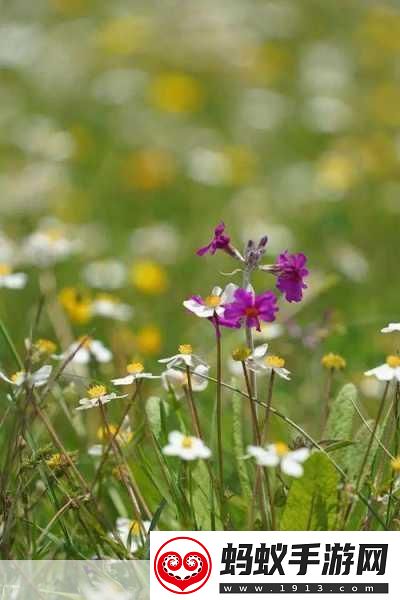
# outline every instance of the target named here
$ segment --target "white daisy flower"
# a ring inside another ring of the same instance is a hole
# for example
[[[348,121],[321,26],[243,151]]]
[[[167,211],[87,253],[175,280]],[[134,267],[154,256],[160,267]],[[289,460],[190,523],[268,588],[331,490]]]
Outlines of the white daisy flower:
[[[123,303],[116,298],[108,294],[101,294],[92,302],[92,314],[95,316],[99,316],[107,318],[111,318],[122,321],[127,321],[133,316],[133,310],[131,306]]]
[[[19,387],[23,385],[27,382],[30,386],[35,387],[42,387],[47,384],[51,375],[52,371],[52,366],[48,365],[44,365],[34,373],[27,373],[22,370],[14,374],[9,378],[7,375],[0,371],[0,378],[4,381],[12,385]]]
[[[27,276],[25,273],[17,272],[13,272],[11,266],[5,263],[0,263],[0,288],[19,289],[24,288],[27,282]]]
[[[114,290],[121,288],[126,283],[127,272],[126,268],[120,261],[113,259],[106,259],[104,260],[96,261],[92,262],[85,266],[83,273],[83,276],[89,286],[99,289]]]
[[[87,391],[87,396],[79,400],[79,405],[75,410],[86,410],[92,408],[97,407],[101,404],[104,405],[115,399],[126,398],[128,394],[122,395],[118,395],[114,392],[108,393],[106,387],[103,385],[95,385],[90,387]]]
[[[290,380],[290,372],[285,367],[285,360],[279,356],[273,355],[267,355],[268,348],[268,344],[264,344],[257,347],[249,357],[246,362],[249,369],[257,373],[269,373],[273,371],[279,376],[287,380]]]
[[[133,521],[124,517],[119,517],[116,522],[116,530],[122,542],[129,551],[133,554],[141,547],[143,546],[146,541],[147,534],[150,532],[151,521],[142,521],[143,529],[139,522],[135,520]]]
[[[75,353],[71,361],[72,364],[86,365],[93,359],[99,363],[107,363],[111,361],[113,357],[111,351],[103,345],[102,341],[87,338],[82,346],[82,341],[74,342],[62,355],[56,355],[55,358],[62,360],[64,360],[71,356]]]
[[[169,442],[168,445],[163,448],[163,453],[168,456],[176,456],[186,461],[190,461],[200,459],[207,459],[211,457],[211,450],[207,447],[201,439],[194,437],[185,435],[178,431],[174,431],[169,434],[168,438]]]
[[[47,267],[66,259],[80,250],[82,245],[72,228],[59,221],[58,219],[51,218],[43,220],[40,224],[39,228],[28,236],[23,242],[21,253],[24,260],[39,267]]]
[[[181,399],[185,397],[185,392],[184,388],[188,385],[187,373],[176,369],[170,368],[162,373],[161,378],[162,384],[165,390],[169,391],[171,387],[176,398]],[[191,377],[192,391],[197,392],[204,391],[208,385],[208,380],[204,377],[208,375],[209,367],[204,365],[198,365],[191,373]]]
[[[206,362],[197,355],[193,354],[193,350],[191,344],[184,344],[179,346],[179,353],[170,357],[158,360],[158,362],[167,365],[167,368],[172,368],[176,366],[186,366],[192,368],[194,368],[200,365],[208,366]]]
[[[282,442],[277,443],[268,445],[265,449],[258,446],[248,446],[247,450],[248,454],[254,458],[259,466],[268,467],[276,467],[279,465],[283,473],[293,477],[299,478],[303,475],[304,471],[302,464],[310,457],[310,450],[306,448],[301,448],[297,450],[290,451],[288,446]]]
[[[156,376],[148,372],[144,372],[144,367],[142,363],[138,362],[132,362],[126,366],[128,375],[122,378],[112,380],[112,383],[117,386],[127,386],[133,384],[136,380],[141,379],[160,379],[160,376]]]
[[[400,323],[389,323],[389,325],[381,330],[382,333],[389,333],[396,332],[400,332]]]
[[[381,365],[374,369],[370,370],[365,373],[366,376],[375,376],[378,380],[387,382],[391,381],[395,379],[400,383],[400,356],[392,355],[393,356],[388,356],[385,364]]]
[[[224,290],[220,287],[214,287],[210,295],[203,299],[199,296],[193,296],[189,299],[183,302],[183,306],[201,318],[211,318],[215,315],[219,316],[223,316],[225,309],[225,305],[233,301],[235,292],[238,288],[238,286],[232,283],[231,283],[226,286]]]

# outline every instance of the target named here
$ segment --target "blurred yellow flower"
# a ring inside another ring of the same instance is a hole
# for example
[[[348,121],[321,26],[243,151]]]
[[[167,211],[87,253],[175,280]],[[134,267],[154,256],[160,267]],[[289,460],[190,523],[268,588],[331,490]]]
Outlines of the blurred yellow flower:
[[[137,349],[140,354],[147,355],[156,355],[160,352],[162,344],[162,338],[160,329],[157,326],[151,325],[143,327],[139,330],[136,337],[136,341]]]
[[[340,370],[345,369],[347,364],[345,359],[341,356],[333,353],[330,353],[322,357],[321,362],[322,366],[330,370]]]
[[[385,54],[393,54],[395,58],[397,52],[400,51],[400,12],[391,9],[387,6],[381,6],[377,3],[368,10],[365,18],[361,24],[358,33],[360,37],[365,45],[365,49],[369,51],[372,57],[372,54],[379,55],[381,50]]]
[[[387,82],[376,87],[368,96],[370,110],[372,117],[384,125],[396,127],[400,126],[400,85]]]
[[[224,153],[230,164],[230,174],[227,183],[233,185],[242,185],[248,183],[253,177],[255,173],[256,161],[255,155],[249,147],[236,145],[238,146],[231,146],[224,148]]]
[[[199,82],[191,76],[184,73],[175,72],[161,74],[154,79],[150,87],[150,100],[154,106],[163,111],[174,113],[188,113],[197,111],[204,105],[204,92]]]
[[[128,186],[137,189],[148,191],[166,187],[174,180],[176,172],[176,167],[175,160],[172,154],[166,150],[154,148],[150,148],[134,152],[127,157],[122,166],[122,177]]]
[[[357,182],[359,178],[359,170],[355,160],[352,156],[339,153],[340,152],[334,152],[328,154],[322,158],[317,168],[317,183],[323,188],[336,192],[342,193],[347,191],[353,187]]]
[[[110,20],[97,32],[96,41],[99,47],[110,54],[122,56],[129,56],[135,53],[147,44],[150,31],[149,21],[141,17],[133,16],[127,16]]]
[[[134,286],[143,293],[153,295],[163,294],[167,289],[169,284],[167,274],[165,268],[155,262],[148,260],[144,260],[135,263],[131,269],[131,280]]]
[[[87,323],[92,317],[92,301],[89,295],[82,293],[75,288],[69,287],[61,290],[59,294],[59,301],[73,323],[83,324]]]

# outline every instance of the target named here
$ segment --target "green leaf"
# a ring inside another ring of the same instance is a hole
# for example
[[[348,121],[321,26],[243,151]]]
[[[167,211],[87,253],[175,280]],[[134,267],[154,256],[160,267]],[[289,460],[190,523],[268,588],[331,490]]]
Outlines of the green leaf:
[[[350,440],[352,437],[354,413],[355,414],[354,404],[357,400],[357,388],[352,384],[346,384],[341,390],[332,405],[324,435],[325,438],[338,441],[345,440]],[[335,453],[335,460],[342,465],[346,453],[343,449]]]
[[[304,475],[292,483],[289,493],[287,503],[282,516],[281,525],[281,530],[325,530],[334,529],[337,510],[337,490],[339,482],[339,475],[327,456],[321,452],[314,452],[304,466]]]
[[[161,399],[156,396],[150,396],[146,403],[146,413],[149,426],[155,437],[158,439],[161,433],[161,411],[160,413],[161,405]]]
[[[243,494],[246,498],[251,498],[252,492],[246,462],[242,459],[245,453],[244,448],[242,422],[243,424],[242,398],[237,394],[233,394],[232,397],[233,419],[232,431],[233,435],[233,449],[236,462],[240,486]]]

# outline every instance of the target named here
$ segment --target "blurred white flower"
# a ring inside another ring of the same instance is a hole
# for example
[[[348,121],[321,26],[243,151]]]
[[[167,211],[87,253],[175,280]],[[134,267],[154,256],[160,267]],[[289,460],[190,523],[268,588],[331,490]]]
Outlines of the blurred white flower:
[[[9,68],[16,67],[26,67],[33,63],[35,60],[42,41],[42,31],[38,25],[28,24],[23,24],[14,22],[4,23],[0,25],[0,66]]]
[[[104,451],[103,445],[101,444],[96,444],[89,447],[88,452],[89,455],[95,458],[100,457],[103,455]]]
[[[10,264],[16,254],[16,246],[12,240],[10,240],[0,229],[0,263],[6,264]]]
[[[63,354],[56,356],[57,359],[62,360],[66,360],[75,353],[71,361],[72,364],[77,364],[84,365],[88,364],[92,359],[100,363],[107,363],[111,361],[113,357],[111,351],[107,348],[104,345],[101,341],[89,338],[87,338],[82,345],[82,341],[74,342]]]
[[[24,288],[27,282],[27,276],[25,273],[19,272],[14,273],[11,268],[9,264],[0,263],[0,288],[19,289]]]
[[[52,366],[48,365],[44,365],[34,373],[27,373],[22,370],[14,374],[9,377],[7,375],[0,371],[0,379],[8,383],[17,387],[21,387],[26,383],[32,387],[42,387],[47,384],[50,378],[52,371]]]
[[[331,256],[337,267],[346,277],[356,282],[364,281],[368,275],[369,269],[369,265],[367,260],[361,252],[361,251],[349,244],[344,244],[342,245],[336,245],[331,250]]]
[[[228,157],[221,151],[200,147],[196,147],[190,152],[189,157],[188,168],[189,176],[194,180],[206,185],[220,185],[231,179],[232,173],[232,167]]]
[[[168,391],[172,389],[177,399],[181,399],[185,397],[185,388],[188,384],[187,374],[185,372],[175,369],[168,369],[162,373],[161,378],[164,389]],[[204,391],[208,385],[208,381],[204,376],[208,376],[209,369],[207,366],[199,365],[192,371],[191,375],[192,391],[197,392]]]
[[[32,115],[25,121],[19,120],[16,128],[13,134],[13,140],[23,151],[50,161],[62,161],[70,158],[74,151],[74,142],[71,134],[66,131],[58,129],[52,121],[45,117]]]
[[[245,92],[242,100],[242,104],[239,109],[241,117],[246,124],[254,129],[267,130],[271,130],[280,126],[282,122],[289,113],[290,109],[290,104],[286,96],[273,91],[262,89],[250,89]]]
[[[317,96],[307,101],[304,108],[304,119],[306,124],[312,129],[326,133],[333,133],[347,128],[352,124],[353,118],[353,114],[351,108],[341,100],[333,97],[325,96]]]
[[[132,252],[135,256],[146,257],[150,257],[154,260],[168,264],[173,262],[177,259],[181,240],[176,228],[166,223],[156,223],[152,225],[134,230],[130,237],[129,243]]]
[[[129,321],[133,314],[133,309],[130,305],[122,303],[119,299],[107,294],[99,294],[94,300],[92,304],[92,313],[94,316],[98,316],[124,321]]]
[[[268,445],[265,449],[257,446],[249,446],[247,449],[248,454],[254,458],[258,465],[266,467],[276,467],[279,465],[283,473],[293,477],[300,478],[304,473],[304,469],[302,464],[310,457],[310,450],[306,448],[301,448],[297,450],[291,451],[287,445],[281,441],[277,443]]]
[[[163,453],[168,456],[176,456],[186,461],[190,461],[200,459],[207,459],[211,457],[211,450],[207,447],[201,439],[191,436],[187,436],[177,431],[172,431],[168,437],[169,444],[163,448]]]
[[[77,252],[80,248],[79,240],[71,238],[72,232],[58,221],[52,219],[46,221],[34,232],[25,239],[22,248],[22,255],[24,260],[37,266],[42,267],[47,267],[65,259]]]
[[[389,323],[389,325],[381,330],[382,333],[389,333],[396,332],[400,332],[400,323]]]
[[[128,375],[122,378],[114,379],[112,381],[113,384],[117,386],[127,386],[133,384],[136,380],[145,379],[160,379],[160,376],[156,376],[151,373],[144,371],[144,367],[142,363],[138,362],[134,362],[129,364],[128,364],[126,368]]]
[[[86,265],[83,271],[83,276],[88,285],[94,288],[113,290],[123,287],[126,282],[127,274],[126,268],[120,261],[113,259],[107,259],[103,260],[95,261]]]

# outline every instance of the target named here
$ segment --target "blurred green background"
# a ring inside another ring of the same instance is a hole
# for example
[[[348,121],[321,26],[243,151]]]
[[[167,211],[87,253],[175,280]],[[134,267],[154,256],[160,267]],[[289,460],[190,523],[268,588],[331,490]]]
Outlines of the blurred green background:
[[[378,389],[361,378],[364,370],[382,362],[382,354],[393,350],[393,340],[378,333],[388,321],[399,321],[400,113],[400,11],[398,2],[355,0],[222,0],[142,2],[87,0],[16,0],[0,2],[0,263],[11,255],[18,267],[31,273],[29,286],[23,294],[0,289],[0,311],[18,345],[22,348],[38,297],[37,273],[18,258],[21,241],[45,218],[52,217],[70,225],[83,244],[80,254],[55,266],[58,290],[71,285],[83,291],[91,290],[83,269],[94,260],[116,258],[126,268],[126,277],[116,294],[136,309],[131,323],[72,323],[76,336],[95,328],[96,336],[108,341],[124,355],[137,355],[154,368],[157,358],[173,353],[179,343],[192,343],[198,353],[213,353],[212,328],[184,312],[181,301],[193,293],[207,294],[213,285],[227,283],[229,278],[220,274],[236,267],[226,255],[199,259],[193,252],[207,242],[216,223],[224,219],[236,245],[268,233],[270,260],[285,249],[307,253],[312,271],[309,294],[303,305],[281,309],[280,323],[286,326],[279,332],[267,332],[259,339],[281,334],[270,343],[274,352],[284,355],[294,380],[277,392],[293,416],[315,416],[324,384],[320,356],[331,349],[344,355],[349,366],[342,378],[362,383],[365,394],[375,399]],[[264,274],[255,280],[259,292],[275,283]],[[227,333],[226,351],[238,344],[238,333]],[[50,322],[43,322],[41,334],[54,337]],[[1,348],[1,361],[8,365],[7,351]]]

